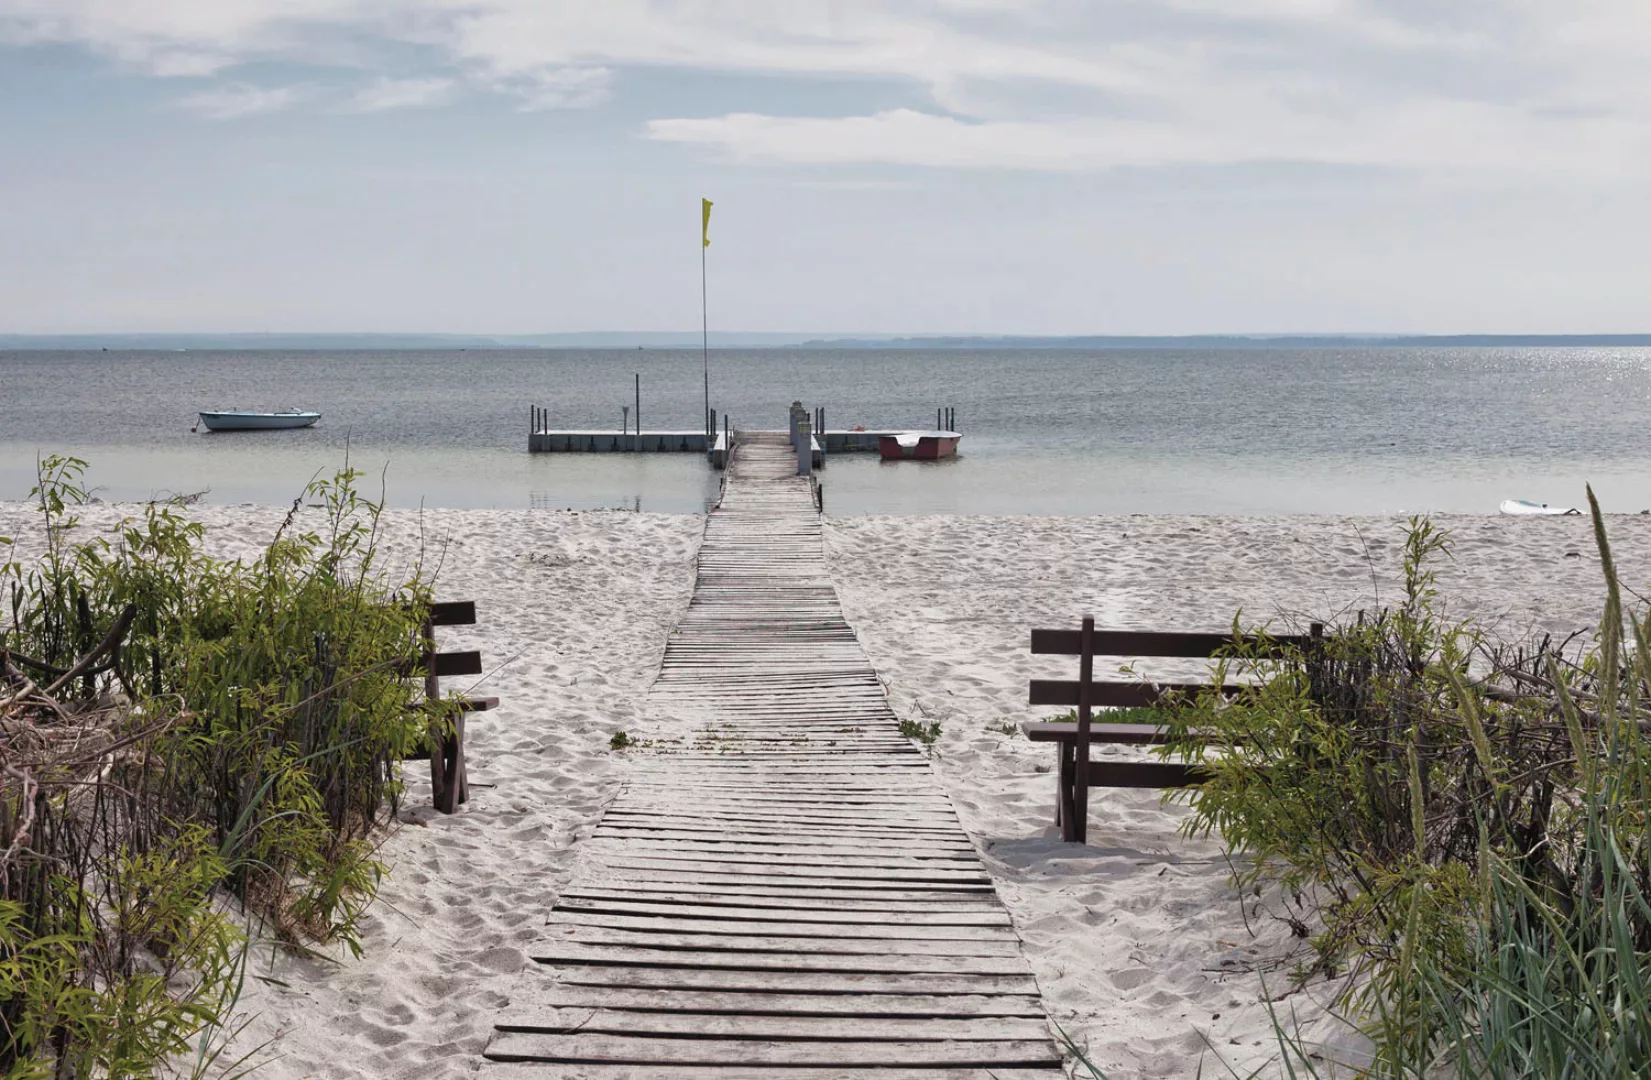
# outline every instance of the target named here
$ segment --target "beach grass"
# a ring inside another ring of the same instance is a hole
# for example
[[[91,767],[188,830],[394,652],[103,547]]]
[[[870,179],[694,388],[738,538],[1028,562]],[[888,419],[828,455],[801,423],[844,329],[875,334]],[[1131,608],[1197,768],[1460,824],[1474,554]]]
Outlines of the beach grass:
[[[1497,644],[1476,626],[1440,619],[1431,562],[1449,551],[1449,538],[1424,520],[1412,521],[1406,550],[1404,603],[1332,630],[1321,646],[1276,664],[1256,688],[1232,701],[1210,693],[1173,710],[1172,728],[1200,734],[1165,751],[1190,761],[1211,731],[1221,751],[1205,759],[1212,779],[1176,795],[1192,808],[1184,832],[1219,835],[1228,851],[1245,853],[1233,881],[1246,894],[1275,886],[1310,949],[1296,977],[1340,980],[1336,1006],[1369,1036],[1371,1057],[1335,1075],[1599,1078],[1651,1075],[1651,634],[1643,615],[1625,611],[1599,507],[1589,491],[1606,598],[1597,638],[1591,642]],[[1292,1075],[1321,1075],[1318,1060],[1281,1032],[1281,1069]]]

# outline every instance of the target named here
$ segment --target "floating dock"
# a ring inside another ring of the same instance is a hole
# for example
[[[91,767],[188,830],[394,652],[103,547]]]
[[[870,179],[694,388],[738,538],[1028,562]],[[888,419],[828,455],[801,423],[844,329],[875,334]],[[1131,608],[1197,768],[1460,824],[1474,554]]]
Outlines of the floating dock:
[[[528,450],[534,453],[704,453],[714,468],[726,469],[731,449],[744,442],[769,442],[775,437],[790,439],[785,431],[733,429],[725,417],[720,432],[715,425],[717,410],[709,410],[707,418],[713,426],[701,431],[674,430],[644,431],[633,430],[551,429],[546,421],[548,411],[533,405],[530,414]],[[823,467],[828,455],[840,453],[878,453],[882,437],[914,434],[909,430],[869,430],[859,427],[830,430],[824,428],[824,409],[814,409],[812,420],[799,405],[794,405],[793,419],[799,422],[799,431],[809,431],[813,467]],[[937,422],[944,423],[943,433],[952,434],[955,414],[950,408],[937,410]]]
[[[529,452],[646,453],[682,452],[705,453],[723,442],[723,434],[719,432],[715,440],[710,442],[704,431],[663,431],[623,432],[611,430],[549,430],[529,433]],[[827,453],[862,452],[877,453],[879,436],[902,434],[906,431],[839,430],[813,434],[813,441]],[[733,433],[736,441],[749,436],[768,436],[786,433],[769,431],[741,431]]]
[[[682,452],[687,453],[707,453],[713,446],[705,431],[659,431],[623,432],[608,430],[548,430],[529,433],[529,452],[646,453]],[[719,432],[717,443],[722,440]]]

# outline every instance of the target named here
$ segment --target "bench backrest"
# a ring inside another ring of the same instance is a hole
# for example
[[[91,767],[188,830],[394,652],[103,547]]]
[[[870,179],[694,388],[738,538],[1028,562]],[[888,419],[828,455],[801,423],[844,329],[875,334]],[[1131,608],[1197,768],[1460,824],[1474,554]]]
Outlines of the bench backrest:
[[[475,601],[432,602],[426,610],[426,617],[422,633],[423,649],[418,665],[424,672],[426,696],[432,699],[441,697],[439,680],[443,677],[483,674],[480,652],[476,650],[437,651],[433,631],[438,626],[474,625],[477,621]]]
[[[1079,630],[1031,630],[1031,652],[1037,655],[1076,655],[1080,659],[1078,680],[1031,680],[1028,704],[1076,706],[1080,730],[1087,730],[1093,706],[1154,706],[1171,694],[1208,688],[1208,683],[1157,682],[1140,679],[1094,679],[1093,664],[1095,656],[1130,656],[1184,658],[1208,658],[1242,645],[1248,657],[1273,660],[1307,648],[1322,637],[1322,624],[1313,623],[1309,635],[1260,636],[1217,633],[1095,630],[1093,617],[1085,617]],[[1224,685],[1221,691],[1235,694],[1244,688],[1239,685]]]

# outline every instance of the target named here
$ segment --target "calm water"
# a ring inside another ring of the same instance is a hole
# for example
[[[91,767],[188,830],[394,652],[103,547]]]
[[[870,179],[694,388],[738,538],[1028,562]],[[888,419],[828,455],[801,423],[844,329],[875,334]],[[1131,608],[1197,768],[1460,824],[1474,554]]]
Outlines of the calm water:
[[[939,405],[954,406],[964,438],[959,459],[936,464],[882,463],[873,456],[834,456],[823,476],[833,513],[1492,512],[1503,497],[1575,504],[1591,480],[1611,510],[1651,507],[1651,349],[1365,349],[1335,350],[878,351],[764,350],[713,352],[712,403],[742,427],[779,428],[793,399],[826,407],[828,426],[929,427]],[[701,425],[701,360],[697,351],[471,351],[453,352],[0,352],[0,499],[26,496],[38,453],[69,452],[92,461],[91,480],[109,500],[208,490],[210,503],[286,502],[314,475],[350,462],[384,481],[392,505],[623,508],[698,512],[715,491],[716,479],[698,455],[529,455],[525,450],[529,403],[547,407],[554,427],[617,429],[640,372],[644,428],[697,430]],[[190,434],[197,409],[293,407],[324,412],[314,430],[248,434]]]

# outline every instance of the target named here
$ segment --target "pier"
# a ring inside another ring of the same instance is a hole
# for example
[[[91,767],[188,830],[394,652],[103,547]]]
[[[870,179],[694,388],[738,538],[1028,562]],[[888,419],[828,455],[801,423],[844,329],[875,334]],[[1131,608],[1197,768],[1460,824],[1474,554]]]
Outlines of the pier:
[[[582,872],[549,904],[541,937],[525,946],[531,960],[483,1051],[482,1077],[533,1075],[591,1080],[770,1080],[1060,1080],[1064,1075],[1034,976],[1006,910],[924,753],[901,733],[878,678],[841,610],[824,556],[821,519],[786,432],[741,433],[721,502],[708,516],[691,606],[671,634],[647,704],[649,726],[627,757],[622,788],[581,850]]]

